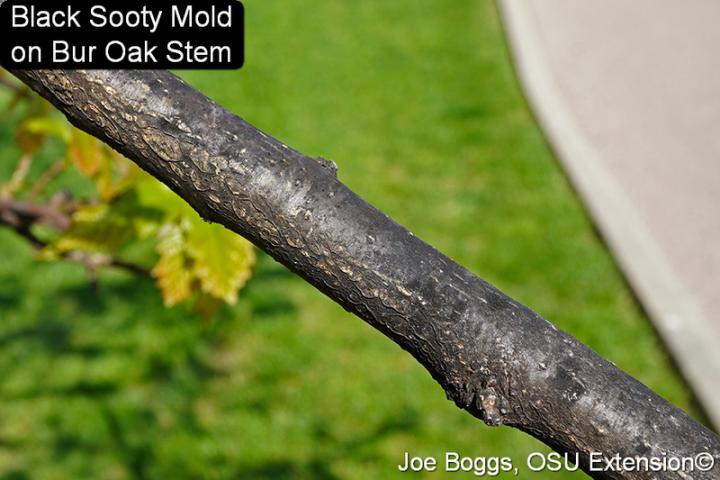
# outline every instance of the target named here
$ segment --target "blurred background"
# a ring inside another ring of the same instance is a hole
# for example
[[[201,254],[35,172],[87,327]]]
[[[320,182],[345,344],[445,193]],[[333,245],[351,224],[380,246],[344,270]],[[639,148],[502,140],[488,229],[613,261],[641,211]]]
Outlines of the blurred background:
[[[83,267],[71,262],[42,262],[24,240],[7,228],[0,228],[0,479],[152,479],[181,478],[378,479],[403,477],[396,469],[405,452],[441,458],[448,450],[471,456],[509,456],[522,467],[529,452],[549,450],[520,431],[488,427],[453,406],[423,368],[386,338],[346,312],[262,253],[235,306],[222,306],[210,321],[183,304],[166,309],[152,281],[119,271],[102,271],[94,287]],[[307,2],[246,0],[246,63],[242,70],[229,72],[180,72],[192,85],[259,128],[308,155],[326,157],[338,163],[340,179],[367,200],[449,256],[569,332],[699,420],[703,417],[646,316],[641,310],[535,123],[514,73],[496,5],[488,0]],[[21,154],[14,139],[19,114],[3,116],[0,126],[0,182],[8,181]],[[53,181],[49,188],[82,190],[84,178],[69,171]],[[39,152],[34,170],[61,154],[62,144],[50,142]],[[532,473],[532,478],[584,478],[583,473]],[[438,471],[417,478],[444,478]],[[0,107],[12,98],[3,91]]]

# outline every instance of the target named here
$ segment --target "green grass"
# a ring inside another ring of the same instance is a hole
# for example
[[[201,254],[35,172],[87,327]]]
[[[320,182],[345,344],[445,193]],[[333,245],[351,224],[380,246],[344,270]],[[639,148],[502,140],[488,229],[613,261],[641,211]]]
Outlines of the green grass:
[[[185,308],[165,309],[151,283],[117,273],[103,274],[98,292],[92,290],[82,269],[75,265],[38,263],[27,246],[8,231],[0,230],[0,479],[181,479],[185,478],[378,479],[408,477],[395,471],[405,452],[442,457],[447,450],[475,456],[510,456],[520,468],[529,452],[546,449],[525,434],[506,428],[492,429],[455,408],[420,365],[391,342],[264,256],[236,308],[225,308],[214,323],[204,324]],[[304,152],[336,160],[340,178],[361,195],[439,249],[562,327],[681,407],[696,415],[691,396],[634,300],[549,151],[524,102],[513,73],[494,4],[486,0],[309,2],[247,0],[247,65],[238,72],[185,72],[189,82],[260,128]],[[0,174],[6,178],[18,154],[12,145],[12,123],[0,126]],[[583,478],[582,474],[521,474],[520,478]],[[472,478],[435,472],[417,478]]]

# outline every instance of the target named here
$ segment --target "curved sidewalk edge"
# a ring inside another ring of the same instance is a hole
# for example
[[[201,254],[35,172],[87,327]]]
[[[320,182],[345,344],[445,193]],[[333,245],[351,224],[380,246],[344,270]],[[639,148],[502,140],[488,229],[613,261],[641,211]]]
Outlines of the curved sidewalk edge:
[[[637,209],[607,170],[595,149],[575,123],[550,70],[536,30],[525,5],[526,0],[500,0],[499,4],[517,71],[526,94],[543,130],[574,186],[581,196],[608,245],[685,377],[691,385],[710,420],[716,428],[720,427],[720,350],[717,333],[684,285],[678,279],[665,255],[651,234]]]

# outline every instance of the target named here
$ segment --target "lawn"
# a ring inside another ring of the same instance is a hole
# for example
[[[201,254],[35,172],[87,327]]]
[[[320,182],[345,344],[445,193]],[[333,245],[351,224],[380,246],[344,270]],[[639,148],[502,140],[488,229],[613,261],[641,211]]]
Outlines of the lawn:
[[[213,322],[205,323],[182,306],[166,310],[151,282],[116,272],[103,273],[97,292],[91,288],[83,269],[73,264],[36,261],[29,247],[7,230],[0,230],[0,479],[362,479],[403,478],[396,468],[406,452],[441,457],[449,450],[472,456],[509,456],[521,468],[529,452],[548,450],[525,434],[506,428],[491,429],[453,406],[427,373],[405,352],[264,255],[237,306],[224,308]],[[241,71],[181,73],[191,84],[260,128],[305,153],[335,160],[343,182],[422,238],[583,341],[677,405],[697,416],[692,397],[608,254],[535,124],[515,79],[495,5],[488,0],[309,2],[247,0],[246,65]],[[19,152],[12,146],[12,120],[0,125],[0,178],[6,179]],[[521,473],[520,478],[584,478],[583,474]],[[473,478],[436,472],[412,478]],[[73,186],[76,180],[65,178],[55,188]]]

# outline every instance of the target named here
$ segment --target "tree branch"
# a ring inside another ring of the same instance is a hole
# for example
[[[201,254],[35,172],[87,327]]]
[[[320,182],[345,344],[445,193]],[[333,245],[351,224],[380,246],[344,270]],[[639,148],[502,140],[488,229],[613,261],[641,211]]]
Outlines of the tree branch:
[[[32,233],[32,227],[37,224],[44,225],[62,231],[67,230],[71,224],[71,217],[55,202],[51,201],[51,205],[35,204],[17,200],[11,197],[0,196],[0,225],[5,225],[11,228],[18,234],[24,238],[37,250],[45,248],[49,244]],[[62,257],[71,261],[82,264],[91,272],[103,267],[112,267],[124,270],[137,275],[150,278],[151,274],[149,270],[139,265],[124,261],[105,254],[76,251],[62,252]]]
[[[48,167],[32,185],[28,193],[28,197],[32,199],[36,198],[42,194],[50,183],[61,174],[65,167],[65,161],[63,158],[59,158]]]
[[[0,191],[0,196],[9,196],[15,194],[22,186],[26,178],[32,164],[32,155],[26,153],[21,156],[9,181]]]
[[[720,441],[718,437],[572,337],[441,254],[355,195],[321,164],[261,132],[165,71],[19,71],[15,74],[63,111],[73,124],[107,142],[178,193],[206,219],[219,223],[246,237],[351,312],[356,314],[410,352],[438,381],[452,401],[489,425],[508,425],[526,431],[559,451],[580,453],[584,470],[588,471],[591,452],[627,456],[692,456],[706,451],[720,461]],[[673,472],[590,472],[595,478],[648,479],[680,478]],[[719,478],[718,466],[713,471],[688,473],[694,479]]]

